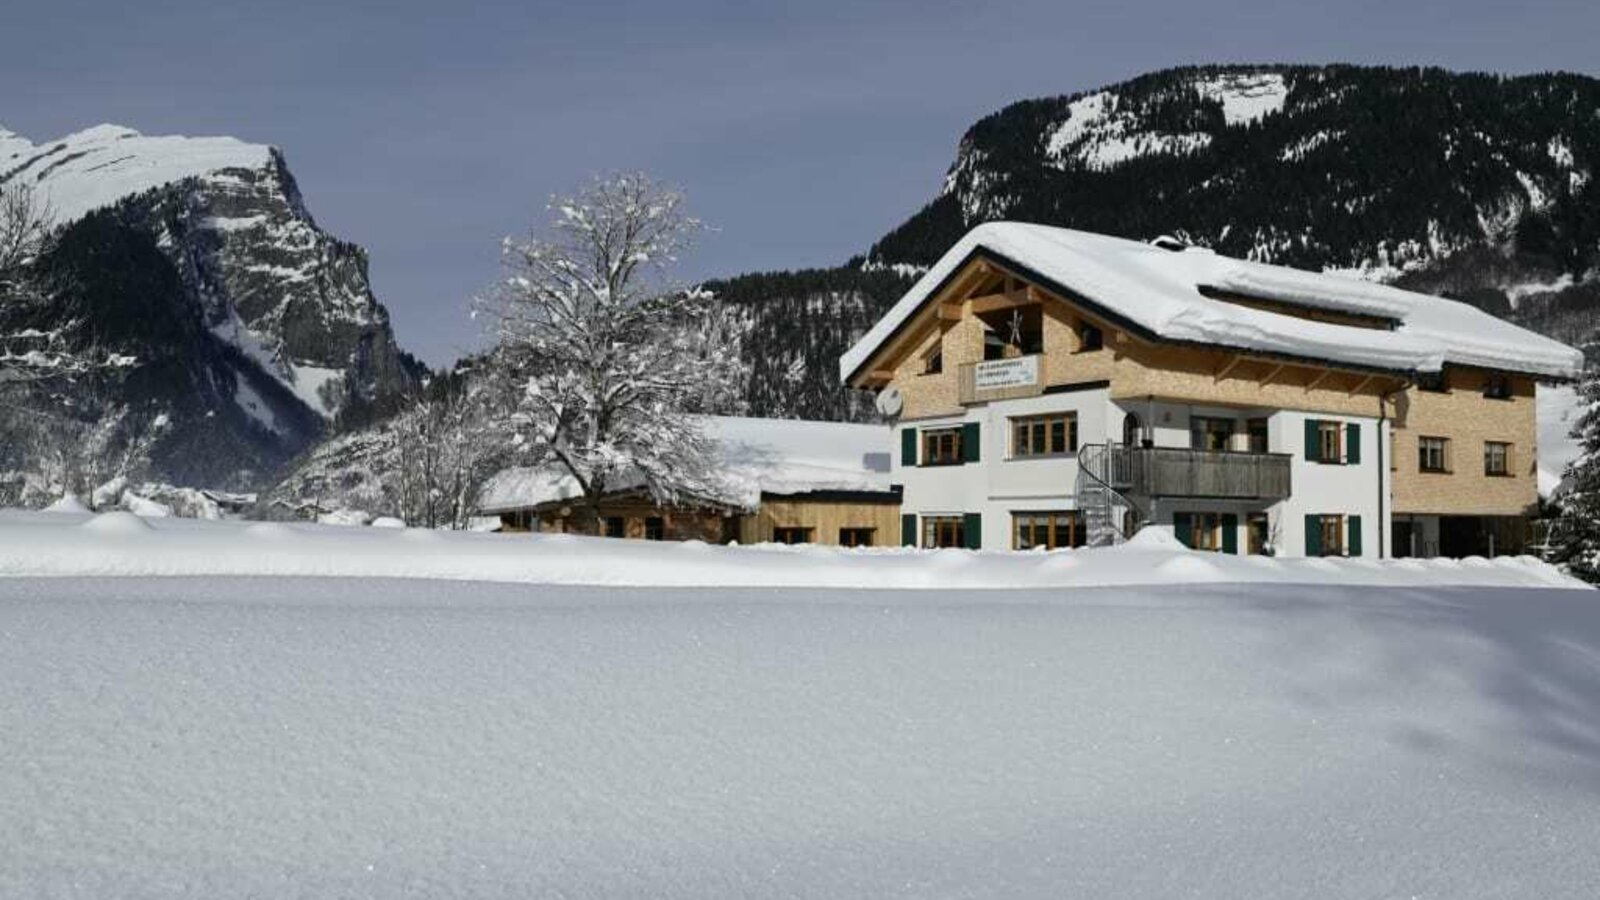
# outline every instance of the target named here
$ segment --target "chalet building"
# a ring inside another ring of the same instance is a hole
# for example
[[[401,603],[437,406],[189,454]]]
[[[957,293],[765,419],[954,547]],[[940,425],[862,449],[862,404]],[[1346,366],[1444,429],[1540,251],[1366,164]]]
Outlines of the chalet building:
[[[717,446],[717,488],[672,506],[659,505],[641,488],[625,486],[604,498],[601,509],[603,536],[655,540],[701,540],[711,543],[809,543],[850,546],[896,545],[899,538],[899,492],[890,486],[891,464],[880,426],[751,418],[705,417],[705,428]],[[516,468],[498,473],[486,487],[480,513],[501,518],[501,531],[575,532],[588,530],[587,515],[574,479],[555,469]]]
[[[1028,549],[1117,542],[1145,525],[1167,529],[1191,547],[1231,553],[1363,557],[1520,553],[1537,499],[1535,384],[1574,380],[1583,364],[1580,352],[1456,302],[1347,278],[1231,259],[1165,239],[1149,244],[1026,223],[991,223],[972,229],[840,361],[846,384],[878,393],[879,409],[895,420],[891,482],[903,487],[900,541],[906,545]]]

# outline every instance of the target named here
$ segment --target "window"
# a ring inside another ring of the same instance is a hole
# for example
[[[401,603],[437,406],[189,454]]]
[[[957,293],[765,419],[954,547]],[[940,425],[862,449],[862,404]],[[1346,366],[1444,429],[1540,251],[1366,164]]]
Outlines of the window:
[[[1508,476],[1512,475],[1510,458],[1511,454],[1511,444],[1503,442],[1491,442],[1484,443],[1484,470],[1486,476]]]
[[[811,543],[812,528],[806,527],[779,526],[774,528],[773,542],[784,544],[804,544]]]
[[[1419,471],[1429,473],[1445,473],[1449,472],[1448,464],[1449,460],[1449,442],[1446,437],[1419,437]]]
[[[1318,518],[1320,529],[1320,551],[1322,556],[1344,556],[1343,539],[1343,516],[1337,515],[1323,515]]]
[[[1102,349],[1104,345],[1103,333],[1099,327],[1085,322],[1080,325],[1078,334],[1079,338],[1079,352],[1096,351]]]
[[[961,444],[961,428],[942,428],[922,431],[923,447],[922,461],[924,465],[948,465],[962,463]]]
[[[1247,517],[1247,552],[1251,555],[1262,555],[1266,553],[1271,541],[1270,526],[1270,521],[1267,513],[1250,513]]]
[[[839,545],[843,547],[870,547],[875,545],[875,529],[870,527],[842,527],[839,531]]]
[[[659,541],[665,539],[665,525],[664,518],[657,516],[647,517],[644,521],[644,539]]]
[[[1248,449],[1250,453],[1267,453],[1269,448],[1268,433],[1268,420],[1264,418],[1252,418],[1247,421]]]
[[[1229,451],[1236,423],[1231,419],[1198,416],[1191,418],[1191,449],[1211,451]]]
[[[930,354],[925,357],[924,364],[923,374],[938,374],[942,372],[942,346],[936,345]]]
[[[926,548],[958,548],[966,546],[963,516],[924,516],[923,521],[923,539],[922,546]]]
[[[1510,380],[1503,376],[1490,376],[1485,382],[1483,390],[1483,396],[1488,399],[1509,400],[1513,397]]]
[[[1013,441],[1012,446],[1012,457],[1024,457],[1066,454],[1076,451],[1078,441],[1077,418],[1075,413],[1012,418]]]
[[[1053,549],[1085,546],[1086,536],[1081,514],[1077,511],[1057,512],[1030,512],[1013,514],[1013,548],[1019,550],[1028,550],[1036,548]]]
[[[1191,539],[1189,546],[1193,549],[1217,552],[1223,549],[1223,520],[1220,513],[1193,513],[1191,517]]]
[[[978,317],[984,326],[984,360],[993,360],[1013,358],[1041,353],[1043,349],[1042,307],[1037,303],[1026,306],[1008,308],[982,314]]]
[[[1444,393],[1449,393],[1448,381],[1443,371],[1435,373],[1418,373],[1416,380],[1416,387],[1422,391]]]
[[[1319,421],[1317,426],[1318,444],[1318,462],[1337,464],[1343,462],[1342,443],[1342,437],[1344,430],[1341,422],[1334,421]]]
[[[608,538],[621,538],[625,537],[625,519],[620,516],[607,516],[603,522],[603,535]]]

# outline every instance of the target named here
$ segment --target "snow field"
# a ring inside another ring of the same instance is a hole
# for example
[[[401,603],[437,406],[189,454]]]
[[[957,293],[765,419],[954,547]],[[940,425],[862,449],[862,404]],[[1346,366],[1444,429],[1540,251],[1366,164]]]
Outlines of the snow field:
[[[1457,560],[1279,559],[1189,552],[1159,531],[1149,530],[1117,549],[1031,553],[767,546],[735,547],[615,540],[564,535],[456,533],[402,528],[355,529],[324,525],[144,518],[120,511],[90,516],[78,513],[0,513],[0,575],[132,577],[165,576],[307,576],[357,578],[416,578],[484,582],[651,586],[819,587],[897,589],[957,588],[980,589],[1198,583],[1291,583],[1391,586],[1457,585],[1572,588],[1582,585],[1532,557]]]
[[[1583,591],[1251,585],[988,592],[588,588],[378,579],[188,578],[0,579],[0,759],[0,896],[13,897],[1112,897],[1589,897],[1600,876],[1600,606]],[[171,521],[95,519],[101,542],[160,539]],[[291,542],[299,529],[272,525],[261,531]]]

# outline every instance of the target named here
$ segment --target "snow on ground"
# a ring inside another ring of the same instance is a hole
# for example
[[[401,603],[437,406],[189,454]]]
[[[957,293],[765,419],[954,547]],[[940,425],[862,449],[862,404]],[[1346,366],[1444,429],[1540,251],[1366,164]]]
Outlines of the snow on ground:
[[[585,588],[398,580],[213,578],[0,579],[0,896],[13,897],[1119,897],[1591,897],[1600,873],[1600,607],[1591,592],[1557,590],[1226,586],[1010,591],[940,591]]]
[[[1571,385],[1553,386],[1542,385],[1537,388],[1536,401],[1538,428],[1538,488],[1541,496],[1551,497],[1560,486],[1566,466],[1579,456],[1581,449],[1578,441],[1571,436],[1572,429],[1584,411],[1576,386]]]
[[[451,533],[421,529],[350,529],[331,525],[145,518],[121,511],[94,515],[0,512],[0,573],[16,576],[332,576],[352,578],[412,578],[523,583],[651,586],[872,587],[885,589],[1070,587],[1143,584],[1245,583],[1325,583],[1400,586],[1471,585],[1513,587],[1572,587],[1577,583],[1530,556],[1463,560],[1281,559],[1196,553],[1152,540],[1137,540],[1118,549],[1026,553],[956,550],[922,551],[893,548],[851,550],[814,546],[722,547],[699,543],[626,541],[568,535]]]

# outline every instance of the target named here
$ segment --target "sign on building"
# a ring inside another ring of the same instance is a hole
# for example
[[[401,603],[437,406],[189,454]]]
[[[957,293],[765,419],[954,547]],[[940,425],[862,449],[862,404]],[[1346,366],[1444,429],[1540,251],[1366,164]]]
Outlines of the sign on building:
[[[1038,355],[1008,359],[987,361],[976,364],[974,372],[974,383],[977,390],[1030,386],[1038,383]]]

